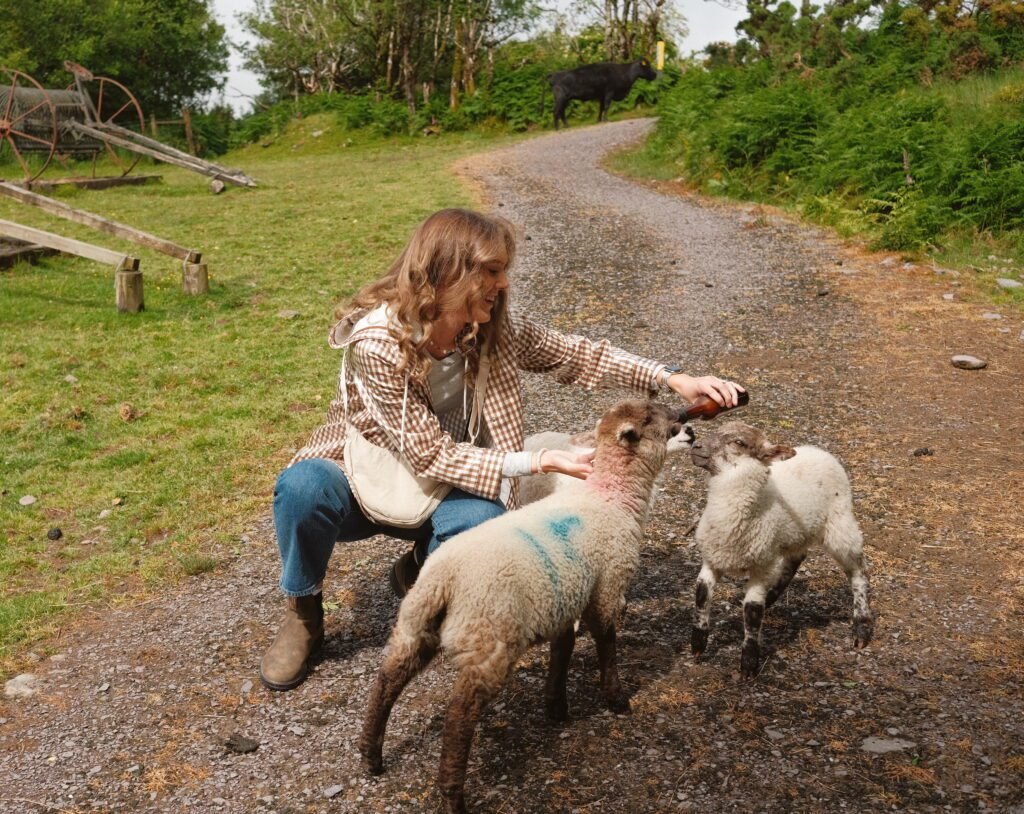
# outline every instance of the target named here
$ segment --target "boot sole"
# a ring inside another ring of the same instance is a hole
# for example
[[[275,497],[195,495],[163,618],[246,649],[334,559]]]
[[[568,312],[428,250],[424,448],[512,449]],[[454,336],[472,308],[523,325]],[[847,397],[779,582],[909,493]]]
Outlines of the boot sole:
[[[267,679],[260,669],[259,676],[262,685],[268,689],[281,692],[290,690],[298,686],[305,681],[309,674],[308,664],[309,660],[316,656],[322,647],[324,642],[324,635],[321,633],[313,647],[307,660],[303,665],[302,671],[296,678],[289,682],[285,683],[281,683],[273,682]]]

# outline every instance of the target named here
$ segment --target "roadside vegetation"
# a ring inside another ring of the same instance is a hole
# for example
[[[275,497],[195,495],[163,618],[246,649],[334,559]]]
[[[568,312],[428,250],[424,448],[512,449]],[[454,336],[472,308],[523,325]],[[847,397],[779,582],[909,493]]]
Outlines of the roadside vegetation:
[[[800,15],[785,2],[776,10],[746,21],[746,35],[736,46],[712,46],[703,64],[691,66],[660,102],[657,132],[641,150],[618,159],[618,166],[648,177],[679,180],[703,193],[779,205],[848,236],[857,235],[876,248],[932,257],[936,263],[973,267],[998,297],[1022,301],[1021,289],[1001,293],[994,280],[1016,277],[1024,260],[1024,12],[1021,4],[925,7],[910,3],[842,5]]]

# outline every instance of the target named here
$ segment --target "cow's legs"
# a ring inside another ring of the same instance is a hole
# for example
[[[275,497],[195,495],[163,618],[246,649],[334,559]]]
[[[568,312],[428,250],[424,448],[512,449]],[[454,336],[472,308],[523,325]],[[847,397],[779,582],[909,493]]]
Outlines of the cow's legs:
[[[569,664],[575,643],[575,629],[571,625],[566,631],[551,641],[549,669],[545,697],[547,717],[553,721],[564,721],[568,716],[568,710],[566,686]]]
[[[554,126],[557,131],[560,119],[567,127],[567,122],[565,114],[568,102],[568,100],[563,93],[556,91],[553,93],[554,103]]]

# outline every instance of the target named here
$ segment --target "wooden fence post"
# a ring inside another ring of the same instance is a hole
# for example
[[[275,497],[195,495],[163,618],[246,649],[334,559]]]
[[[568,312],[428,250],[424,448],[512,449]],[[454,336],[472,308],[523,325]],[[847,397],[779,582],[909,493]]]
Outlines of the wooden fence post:
[[[115,288],[117,309],[121,312],[136,313],[144,310],[143,287],[143,281],[142,272],[138,270],[138,259],[127,257],[122,260],[115,273]]]
[[[185,106],[182,110],[186,138],[190,154],[194,156],[197,155],[197,150],[195,145],[191,123],[190,110]]]
[[[183,267],[182,284],[183,293],[190,295],[198,295],[209,293],[208,268],[207,263],[188,263],[186,262]]]

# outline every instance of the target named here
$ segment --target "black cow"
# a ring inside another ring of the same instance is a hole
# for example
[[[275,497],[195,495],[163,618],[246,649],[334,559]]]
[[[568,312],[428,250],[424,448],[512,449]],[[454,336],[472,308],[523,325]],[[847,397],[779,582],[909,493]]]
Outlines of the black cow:
[[[657,75],[646,58],[629,63],[602,63],[587,65],[571,70],[554,72],[547,77],[554,100],[554,123],[556,131],[560,120],[568,127],[565,113],[568,102],[575,99],[586,101],[597,100],[600,105],[598,121],[607,120],[607,111],[612,101],[619,101],[625,98],[635,81],[640,78],[655,80]],[[544,93],[541,95],[541,113],[543,110]]]

